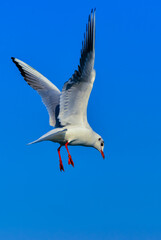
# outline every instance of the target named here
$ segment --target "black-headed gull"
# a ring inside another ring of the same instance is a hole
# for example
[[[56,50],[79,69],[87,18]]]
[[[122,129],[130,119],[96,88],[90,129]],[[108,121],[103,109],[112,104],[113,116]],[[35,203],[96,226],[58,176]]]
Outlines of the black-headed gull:
[[[68,149],[68,145],[80,145],[84,146],[93,147],[100,151],[104,159],[103,147],[104,149],[104,142],[101,136],[94,132],[88,123],[87,118],[87,107],[90,94],[92,89],[96,74],[94,69],[95,49],[95,11],[92,10],[89,16],[88,22],[86,26],[86,32],[84,35],[84,39],[82,42],[82,46],[80,62],[78,69],[74,73],[70,79],[65,83],[61,93],[58,88],[40,73],[25,63],[20,60],[16,58],[11,58],[16,65],[27,83],[40,94],[41,98],[47,109],[49,114],[49,119],[51,127],[52,126],[56,128],[48,132],[35,141],[29,144],[40,142],[47,140],[59,143],[60,145],[58,149],[60,168],[61,172],[64,169],[60,153],[60,149],[64,144],[68,153],[68,164],[74,165],[74,164]]]

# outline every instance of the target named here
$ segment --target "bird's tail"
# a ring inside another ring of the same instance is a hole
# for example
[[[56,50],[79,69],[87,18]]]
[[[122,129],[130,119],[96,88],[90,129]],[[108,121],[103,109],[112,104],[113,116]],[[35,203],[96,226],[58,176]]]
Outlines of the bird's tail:
[[[49,140],[48,138],[48,134],[51,132],[49,132],[45,134],[36,140],[31,142],[26,145],[29,145],[34,144],[42,141]]]
[[[36,140],[27,144],[28,145],[29,145],[43,141],[47,141],[47,140],[55,142],[62,141],[64,140],[65,132],[66,134],[67,129],[61,128],[57,128],[55,129],[54,129],[48,132]]]
[[[40,138],[36,140],[29,143],[26,144],[29,145],[37,143],[43,141],[41,138],[40,136]]]

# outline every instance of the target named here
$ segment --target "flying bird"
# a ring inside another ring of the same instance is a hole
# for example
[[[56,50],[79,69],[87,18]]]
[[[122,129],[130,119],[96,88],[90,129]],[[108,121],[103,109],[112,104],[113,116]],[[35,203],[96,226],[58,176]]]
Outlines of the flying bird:
[[[88,22],[86,26],[86,31],[84,35],[84,39],[82,43],[80,62],[77,69],[69,80],[65,83],[61,93],[56,86],[45,77],[27,64],[20,60],[16,58],[11,58],[18,68],[24,79],[30,86],[38,92],[41,97],[43,102],[48,110],[49,118],[49,122],[51,126],[55,127],[54,129],[48,132],[42,136],[38,139],[30,143],[31,144],[47,140],[61,144],[58,149],[60,171],[64,171],[64,169],[60,152],[61,147],[65,145],[68,155],[68,164],[71,164],[74,168],[74,163],[70,154],[68,147],[68,145],[79,145],[84,146],[93,147],[101,153],[103,158],[105,157],[103,152],[104,146],[104,142],[101,136],[92,130],[87,120],[87,107],[90,94],[92,89],[96,74],[94,69],[95,51],[95,10],[92,9],[88,19]]]

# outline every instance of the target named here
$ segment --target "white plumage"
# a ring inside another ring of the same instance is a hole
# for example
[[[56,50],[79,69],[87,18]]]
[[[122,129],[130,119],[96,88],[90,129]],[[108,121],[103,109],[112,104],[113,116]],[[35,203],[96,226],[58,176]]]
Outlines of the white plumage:
[[[92,129],[88,123],[87,118],[87,107],[89,98],[93,85],[95,78],[94,62],[95,56],[95,11],[92,10],[88,20],[88,24],[86,26],[86,33],[84,36],[84,40],[82,43],[82,48],[81,53],[80,64],[70,79],[65,83],[61,93],[58,88],[45,77],[37,71],[25,63],[20,60],[16,58],[12,58],[13,61],[19,69],[26,82],[34,89],[38,92],[49,113],[49,121],[51,126],[56,127],[32,143],[48,140],[60,143],[58,150],[60,165],[60,170],[64,170],[60,153],[60,149],[64,144],[68,152],[68,156],[69,158],[68,163],[74,165],[70,154],[68,149],[68,145],[77,145],[88,146],[93,147],[100,151],[104,159],[103,147],[104,149],[104,142],[102,138],[96,133]]]

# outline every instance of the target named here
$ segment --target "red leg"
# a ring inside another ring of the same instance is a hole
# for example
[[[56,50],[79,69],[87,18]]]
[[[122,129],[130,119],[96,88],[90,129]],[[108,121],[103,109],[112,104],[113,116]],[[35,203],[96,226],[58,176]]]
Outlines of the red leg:
[[[68,164],[71,164],[74,168],[74,163],[72,159],[68,149],[68,143],[69,145],[68,141],[65,145],[66,149],[68,153]]]
[[[64,171],[64,169],[61,157],[60,152],[61,145],[60,147],[59,145],[58,151],[59,159],[59,163],[60,171]]]

